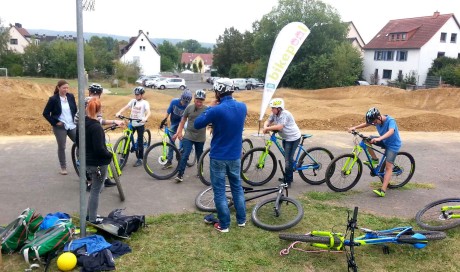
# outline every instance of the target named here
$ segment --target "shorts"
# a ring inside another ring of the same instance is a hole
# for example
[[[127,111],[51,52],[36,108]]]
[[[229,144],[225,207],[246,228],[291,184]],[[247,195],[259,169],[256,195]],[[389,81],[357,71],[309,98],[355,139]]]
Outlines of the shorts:
[[[394,161],[399,151],[395,151],[387,149],[385,143],[384,145],[383,141],[379,141],[379,142],[374,143],[374,145],[378,146],[384,149],[385,149],[385,151],[386,161],[391,163],[394,164]],[[376,138],[379,136],[370,136],[370,139]]]

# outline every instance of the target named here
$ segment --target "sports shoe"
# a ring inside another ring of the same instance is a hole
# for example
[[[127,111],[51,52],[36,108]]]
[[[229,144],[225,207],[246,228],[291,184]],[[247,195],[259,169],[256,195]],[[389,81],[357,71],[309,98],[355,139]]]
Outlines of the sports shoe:
[[[385,197],[385,191],[384,191],[381,189],[377,189],[373,190],[374,193],[380,197]]]
[[[242,222],[244,223],[238,224],[238,227],[245,227],[246,223],[247,222]]]
[[[142,159],[138,159],[134,164],[133,167],[137,167],[142,165],[143,161],[142,163]]]
[[[392,169],[393,173],[399,173],[397,172],[401,171],[400,167],[398,166],[394,166],[393,171]]]
[[[215,224],[219,222],[219,220],[213,215],[215,214],[209,214],[204,217],[204,222],[208,224]]]
[[[172,163],[168,161],[167,162],[162,168],[162,170],[166,170],[167,169],[172,168]]]
[[[215,223],[214,226],[215,229],[220,232],[224,233],[228,233],[229,231],[229,229],[228,228],[222,229],[224,228],[221,228],[219,223]]]
[[[370,165],[369,161],[365,161],[363,162],[366,166],[367,165],[374,167],[378,165],[379,161],[379,159],[372,158],[372,165]]]
[[[183,176],[179,174],[175,179],[176,182],[179,183],[183,181]]]
[[[67,175],[68,173],[66,169],[67,168],[61,168],[60,173],[62,175]]]
[[[87,182],[86,185],[86,191],[89,192],[91,191],[91,187],[92,183]]]
[[[111,187],[116,186],[116,183],[111,181],[109,178],[106,178],[104,182],[104,186],[107,187]]]

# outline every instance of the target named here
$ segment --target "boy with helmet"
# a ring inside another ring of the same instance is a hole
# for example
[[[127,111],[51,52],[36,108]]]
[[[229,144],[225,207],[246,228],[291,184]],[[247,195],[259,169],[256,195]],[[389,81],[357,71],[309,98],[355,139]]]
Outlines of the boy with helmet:
[[[142,165],[143,161],[144,148],[143,139],[143,135],[145,128],[145,123],[148,119],[151,113],[150,110],[150,106],[148,101],[143,99],[145,91],[143,87],[139,86],[134,89],[135,100],[134,98],[124,107],[116,113],[117,118],[121,113],[130,107],[131,111],[130,118],[136,119],[140,119],[142,121],[132,121],[133,133],[137,131],[137,141],[139,152],[137,152],[137,160],[132,167],[137,167]]]
[[[284,180],[288,185],[290,187],[293,180],[293,172],[294,156],[296,149],[300,142],[301,133],[299,128],[297,125],[293,116],[290,112],[285,109],[285,104],[283,99],[279,98],[275,98],[270,101],[269,106],[271,109],[272,113],[264,123],[263,133],[267,133],[270,131],[278,131],[279,135],[283,138],[282,143],[285,153],[285,178],[280,180]]]
[[[384,197],[386,192],[387,187],[391,179],[395,158],[401,147],[402,143],[399,135],[399,131],[395,119],[388,115],[382,115],[378,109],[372,106],[367,112],[365,118],[366,122],[356,126],[348,128],[348,132],[367,127],[371,125],[375,126],[380,136],[371,136],[369,142],[385,149],[386,162],[385,165],[385,173],[383,183],[381,188],[372,191],[380,197]],[[368,150],[372,158],[372,162],[367,161],[363,163],[370,165],[372,163],[373,168],[379,163],[379,159],[377,158],[375,152],[371,149]]]
[[[206,128],[198,129],[194,129],[194,123],[196,119],[207,107],[207,106],[203,104],[206,98],[206,92],[201,89],[195,91],[194,100],[194,104],[188,105],[184,112],[176,133],[172,136],[174,141],[177,137],[181,141],[183,152],[181,159],[179,163],[178,174],[175,179],[178,183],[183,181],[183,177],[187,162],[193,146],[195,147],[196,158],[199,158],[203,152],[203,147],[206,140]],[[185,135],[181,135],[186,121],[188,125],[185,129]]]
[[[210,158],[210,166],[211,182],[214,194],[214,200],[217,211],[219,222],[214,224],[214,228],[220,232],[228,232],[230,224],[230,212],[228,206],[226,194],[226,177],[227,175],[230,186],[236,211],[236,216],[238,227],[244,227],[246,222],[246,205],[240,177],[241,165],[242,134],[247,113],[247,108],[245,104],[237,101],[232,97],[233,89],[233,82],[227,78],[222,78],[217,80],[213,87],[216,94],[216,98],[220,101],[217,105],[210,107],[205,111],[195,120],[194,125],[195,129],[202,129],[211,123],[213,127],[213,137],[211,141]]]
[[[192,94],[190,90],[186,89],[181,94],[180,98],[176,98],[171,101],[166,114],[160,125],[160,129],[166,124],[168,116],[170,117],[170,127],[169,129],[172,134],[175,134],[178,128],[180,122],[184,113],[184,111],[192,99]],[[167,162],[162,169],[167,169],[172,167],[173,152],[172,148],[168,151]],[[175,140],[171,144],[175,145]]]

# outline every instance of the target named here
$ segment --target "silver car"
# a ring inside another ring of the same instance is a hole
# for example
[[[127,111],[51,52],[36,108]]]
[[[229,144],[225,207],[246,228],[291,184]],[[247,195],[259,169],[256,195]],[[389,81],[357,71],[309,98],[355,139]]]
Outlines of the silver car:
[[[184,79],[182,78],[166,78],[168,79],[158,81],[154,83],[155,88],[162,89],[179,89],[183,90],[186,89],[186,83]]]

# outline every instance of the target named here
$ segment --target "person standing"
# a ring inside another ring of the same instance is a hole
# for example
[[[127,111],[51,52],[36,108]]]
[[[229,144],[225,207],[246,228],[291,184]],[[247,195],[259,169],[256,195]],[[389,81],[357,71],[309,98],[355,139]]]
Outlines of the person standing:
[[[194,125],[195,129],[202,129],[211,123],[213,127],[213,136],[211,141],[210,160],[210,166],[211,182],[214,194],[214,200],[217,211],[219,222],[214,224],[214,228],[220,232],[229,232],[230,220],[230,212],[227,201],[226,194],[226,176],[227,174],[236,211],[236,218],[238,226],[244,227],[246,223],[246,207],[243,189],[241,183],[240,174],[241,166],[242,135],[247,112],[247,108],[245,104],[237,101],[232,97],[233,89],[233,82],[227,78],[221,78],[214,84],[213,88],[219,101],[218,104],[209,108],[205,111],[195,120]]]
[[[69,92],[69,83],[65,80],[59,80],[55,88],[53,96],[50,97],[43,111],[43,115],[47,121],[51,124],[58,146],[58,155],[60,166],[60,174],[64,175],[68,174],[67,170],[65,148],[66,150],[66,140],[68,136],[74,143],[76,136],[76,126],[74,123],[73,118],[77,111],[77,107],[74,95]]]
[[[198,129],[194,129],[194,123],[197,117],[208,108],[203,104],[206,98],[206,92],[200,89],[195,91],[194,104],[188,105],[184,112],[176,133],[175,133],[172,138],[174,142],[177,137],[181,141],[183,152],[181,159],[179,163],[178,174],[175,179],[178,183],[183,181],[184,172],[193,146],[195,149],[196,158],[199,159],[203,151],[204,144],[206,140],[206,128]],[[185,135],[182,135],[186,121],[188,125],[185,129]]]

